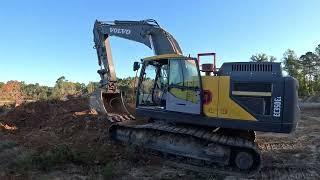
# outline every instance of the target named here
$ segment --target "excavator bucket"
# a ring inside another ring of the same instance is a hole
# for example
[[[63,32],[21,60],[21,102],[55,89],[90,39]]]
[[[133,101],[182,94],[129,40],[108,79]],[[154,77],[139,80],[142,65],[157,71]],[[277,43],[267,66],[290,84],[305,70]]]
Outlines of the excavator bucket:
[[[98,88],[90,97],[90,108],[93,109],[99,113],[100,113],[107,116],[109,121],[114,122],[118,122],[130,120],[134,120],[135,118],[128,110],[123,98],[122,93],[108,93],[103,89]]]

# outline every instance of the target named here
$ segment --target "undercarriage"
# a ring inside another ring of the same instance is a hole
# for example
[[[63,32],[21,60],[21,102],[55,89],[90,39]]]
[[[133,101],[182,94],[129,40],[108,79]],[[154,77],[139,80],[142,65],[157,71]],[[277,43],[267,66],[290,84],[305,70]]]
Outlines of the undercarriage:
[[[95,98],[98,96],[92,96],[90,101],[93,106],[95,101],[99,106],[103,103],[103,108],[109,120],[112,124],[109,129],[110,137],[117,142],[120,142],[126,145],[133,145],[138,146],[156,153],[164,159],[172,161],[175,163],[189,165],[200,168],[212,169],[212,172],[216,172],[224,174],[243,175],[250,175],[255,173],[260,169],[261,163],[260,151],[254,141],[255,137],[254,131],[248,131],[232,129],[212,128],[192,125],[167,123],[161,120],[152,120],[145,121],[137,120],[128,110],[123,102],[122,94],[116,96],[108,97],[105,93],[102,98],[103,102]]]
[[[225,134],[217,128],[216,130],[198,127],[194,127],[183,125],[176,125],[160,122],[156,122],[139,125],[129,125],[124,122],[120,123],[116,123],[111,126],[109,132],[112,139],[127,144],[137,145],[150,150],[156,151],[165,158],[176,162],[190,164],[197,167],[212,168],[212,172],[218,172],[226,174],[243,175],[253,174],[259,170],[261,162],[260,152],[256,144],[252,141],[232,135]]]

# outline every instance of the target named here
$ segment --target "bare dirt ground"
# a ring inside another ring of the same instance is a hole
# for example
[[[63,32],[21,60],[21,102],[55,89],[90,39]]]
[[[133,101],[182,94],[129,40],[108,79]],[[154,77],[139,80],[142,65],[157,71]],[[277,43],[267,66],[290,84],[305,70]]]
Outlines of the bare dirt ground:
[[[237,179],[320,179],[320,110],[315,109],[302,111],[301,118],[296,132],[288,136],[263,133],[257,134],[257,142],[262,152],[263,164],[261,171],[253,177],[238,177],[226,176],[177,167],[162,159],[130,146],[124,146],[110,142],[106,132],[110,124],[104,117],[90,111],[87,98],[78,98],[67,101],[49,102],[37,102],[21,105],[8,112],[4,111],[0,115],[0,179],[121,179]]]

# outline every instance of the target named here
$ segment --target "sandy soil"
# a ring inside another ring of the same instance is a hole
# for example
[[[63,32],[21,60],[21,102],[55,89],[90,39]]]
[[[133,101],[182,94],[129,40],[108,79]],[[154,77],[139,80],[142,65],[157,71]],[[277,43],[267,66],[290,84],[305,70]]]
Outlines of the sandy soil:
[[[106,132],[109,125],[108,121],[102,116],[90,111],[88,104],[88,100],[84,98],[78,98],[67,101],[53,102],[36,102],[22,105],[9,112],[0,115],[0,179],[12,178],[47,179],[102,179],[107,177],[104,175],[104,169],[107,163],[112,166],[112,175],[108,177],[114,179],[175,179],[179,178],[184,179],[238,179],[240,177],[223,176],[199,171],[192,169],[185,169],[158,158],[142,151],[110,142]],[[320,110],[304,110],[302,114],[300,122],[296,132],[287,136],[278,134],[262,133],[257,133],[257,142],[262,152],[263,164],[261,171],[253,177],[241,177],[240,179],[320,179]],[[87,161],[81,163],[67,162],[53,167],[45,171],[33,168],[27,171],[19,172],[10,169],[10,162],[15,161],[17,157],[25,152],[32,152],[40,154],[51,150],[60,144],[66,144],[72,151],[83,154],[89,157],[85,159]],[[1,148],[1,143],[9,140],[17,143],[13,147]]]

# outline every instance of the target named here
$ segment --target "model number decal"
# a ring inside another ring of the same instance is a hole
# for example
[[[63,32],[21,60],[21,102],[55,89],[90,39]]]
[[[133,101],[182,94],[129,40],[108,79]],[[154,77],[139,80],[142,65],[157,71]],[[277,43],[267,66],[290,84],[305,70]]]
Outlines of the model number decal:
[[[281,113],[281,106],[282,102],[281,97],[280,95],[278,98],[277,96],[274,100],[273,105],[273,116],[276,117],[280,117]]]
[[[131,30],[130,29],[126,29],[114,28],[110,28],[110,32],[116,33],[119,34],[124,34],[128,35],[131,34]]]

